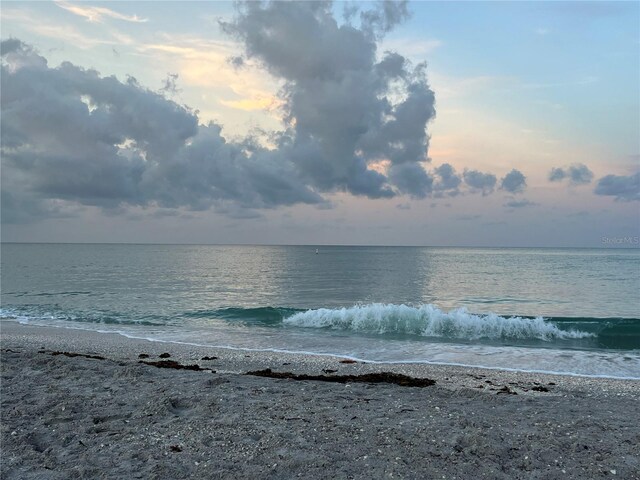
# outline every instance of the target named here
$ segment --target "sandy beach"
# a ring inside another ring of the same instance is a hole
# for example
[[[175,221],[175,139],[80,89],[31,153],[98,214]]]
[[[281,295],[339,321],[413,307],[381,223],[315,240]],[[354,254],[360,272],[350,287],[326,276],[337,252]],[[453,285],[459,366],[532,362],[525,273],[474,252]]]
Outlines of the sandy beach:
[[[523,478],[640,478],[640,381],[550,375],[433,365],[344,363],[344,358],[219,349],[146,341],[87,331],[26,326],[11,322],[1,322],[2,371],[2,479],[137,478]],[[395,375],[361,376],[383,372],[436,381],[434,385],[417,387],[388,383]],[[246,374],[266,370],[292,378],[274,378]]]

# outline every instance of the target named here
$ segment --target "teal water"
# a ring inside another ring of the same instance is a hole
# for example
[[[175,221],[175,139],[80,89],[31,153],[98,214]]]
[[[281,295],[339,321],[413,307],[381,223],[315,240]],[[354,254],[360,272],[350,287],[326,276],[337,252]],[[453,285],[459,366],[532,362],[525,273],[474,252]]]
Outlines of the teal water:
[[[381,247],[117,245],[34,244],[2,244],[1,319],[25,323],[118,332],[133,337],[236,348],[324,353],[382,362],[432,362],[567,373],[640,378],[640,251],[593,249],[502,249]]]

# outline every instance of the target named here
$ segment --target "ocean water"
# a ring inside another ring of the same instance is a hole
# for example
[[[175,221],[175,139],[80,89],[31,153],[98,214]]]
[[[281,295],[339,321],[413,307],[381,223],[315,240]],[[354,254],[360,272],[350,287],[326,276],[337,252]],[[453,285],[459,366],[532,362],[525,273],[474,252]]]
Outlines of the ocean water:
[[[542,249],[304,246],[225,246],[74,244],[2,244],[0,320],[66,328],[80,328],[160,341],[254,350],[290,351],[333,355],[377,362],[423,362],[640,379],[640,250],[588,249]]]

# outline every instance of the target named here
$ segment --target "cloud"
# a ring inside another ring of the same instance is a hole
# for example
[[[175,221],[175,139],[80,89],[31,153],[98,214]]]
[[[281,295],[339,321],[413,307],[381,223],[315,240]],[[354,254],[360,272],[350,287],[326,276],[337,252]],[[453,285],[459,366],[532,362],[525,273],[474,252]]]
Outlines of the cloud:
[[[363,31],[381,38],[390,31],[397,25],[409,18],[409,13],[407,7],[408,0],[395,1],[386,0],[377,3],[373,9],[366,11],[360,13],[361,22]]]
[[[46,67],[47,63],[45,59],[39,55],[37,53],[31,46],[25,44],[19,40],[14,38],[10,38],[0,43],[0,53],[3,60],[3,66],[6,66],[7,70],[12,72],[25,67]]]
[[[526,177],[519,171],[513,168],[506,176],[502,178],[501,183],[501,189],[505,190],[511,193],[521,193],[525,191],[526,185]]]
[[[497,179],[495,175],[489,173],[485,173],[475,170],[470,170],[464,169],[463,176],[464,181],[471,189],[472,193],[481,192],[483,196],[488,195],[493,192],[497,181]]]
[[[181,91],[177,86],[177,82],[180,74],[174,73],[167,73],[167,76],[163,82],[162,86],[160,90],[163,94],[171,96],[176,95]]]
[[[138,17],[137,15],[126,15],[104,7],[91,6],[81,5],[76,3],[72,3],[64,1],[55,1],[56,5],[76,15],[83,17],[88,21],[101,23],[105,17],[136,23],[143,23],[148,21],[147,19]]]
[[[436,183],[433,185],[433,189],[436,193],[436,196],[445,196],[443,195],[454,196],[460,194],[459,186],[462,182],[461,177],[456,173],[454,168],[449,164],[446,163],[434,169],[434,173],[437,179]]]
[[[23,43],[10,40],[1,44],[3,59],[1,82],[2,94],[2,180],[3,190],[2,221],[15,221],[56,213],[49,207],[52,201],[116,209],[125,206],[153,206],[202,210],[230,202],[240,208],[270,208],[298,203],[321,203],[323,199],[298,179],[293,164],[283,159],[281,152],[264,149],[248,138],[238,142],[227,142],[221,135],[221,126],[212,123],[199,126],[194,113],[159,94],[143,88],[132,78],[123,83],[112,77],[101,77],[96,71],[83,69],[66,62],[55,68],[49,68],[45,59]]]
[[[585,164],[576,163],[564,168],[558,167],[554,167],[550,172],[548,178],[550,182],[557,182],[568,178],[570,184],[575,186],[589,184],[593,178],[593,173]]]
[[[432,192],[434,179],[425,171],[429,144],[426,125],[435,115],[434,94],[427,84],[424,64],[413,65],[399,53],[387,52],[377,57],[377,42],[407,15],[405,2],[384,2],[360,14],[360,26],[336,23],[329,3],[285,3],[242,3],[233,22],[223,24],[225,30],[243,42],[244,57],[260,64],[284,84],[279,96],[286,124],[284,130],[270,133],[270,148],[250,136],[231,141],[222,136],[222,126],[215,123],[200,125],[196,112],[167,98],[175,88],[175,77],[170,76],[162,92],[152,92],[131,78],[124,82],[66,62],[55,68],[29,46],[13,38],[2,42],[2,117],[3,193],[9,200],[3,207],[3,218],[18,218],[20,209],[46,214],[52,201],[65,208],[69,205],[96,206],[113,212],[130,207],[201,210],[212,209],[235,218],[258,215],[255,210],[302,203],[330,206],[322,194],[342,191],[371,198],[388,198],[405,194],[421,199]],[[438,184],[449,185],[457,177],[441,170]]]
[[[608,175],[598,180],[594,193],[598,195],[615,197],[615,201],[640,201],[640,171],[632,175],[626,176]]]
[[[508,201],[503,205],[503,206],[507,208],[522,208],[532,206],[537,206],[538,204],[534,202],[525,199],[519,200],[512,199]]]
[[[562,181],[567,175],[563,168],[559,168],[553,167],[549,174],[548,179],[549,177],[549,181],[553,182],[558,181]]]
[[[233,21],[221,23],[222,29],[242,42],[245,57],[259,62],[275,77],[285,82],[280,94],[284,115],[288,128],[281,138],[281,144],[305,181],[321,192],[344,191],[373,198],[389,197],[405,193],[421,199],[428,194],[432,182],[420,163],[427,161],[428,141],[426,125],[435,116],[434,95],[427,83],[424,64],[414,66],[403,56],[394,52],[385,52],[377,62],[377,41],[407,15],[405,2],[384,2],[372,10],[361,12],[359,28],[349,23],[337,25],[330,3],[313,2],[267,3],[248,2],[240,4],[239,13]],[[368,167],[379,160],[389,160],[391,164],[387,175]],[[399,101],[392,100],[396,91],[401,93]]]
[[[424,169],[419,163],[402,163],[391,165],[387,178],[399,192],[409,194],[411,197],[420,199],[426,197],[432,190],[433,179]],[[362,193],[370,197],[375,198],[393,197],[396,194],[389,188],[383,186],[383,176],[379,174],[372,176],[377,173],[375,171],[362,169],[365,176],[369,171],[372,177],[370,181],[362,182]],[[354,193],[358,192],[354,188],[358,184],[353,184],[348,189]],[[372,186],[376,189],[371,191]]]
[[[2,208],[1,217],[2,223],[7,224],[18,224],[29,223],[50,218],[67,218],[73,216],[67,207],[63,202],[49,201],[45,201],[35,198],[27,192],[21,192],[20,189],[14,189],[7,180],[3,171],[1,185],[2,183],[0,203]]]

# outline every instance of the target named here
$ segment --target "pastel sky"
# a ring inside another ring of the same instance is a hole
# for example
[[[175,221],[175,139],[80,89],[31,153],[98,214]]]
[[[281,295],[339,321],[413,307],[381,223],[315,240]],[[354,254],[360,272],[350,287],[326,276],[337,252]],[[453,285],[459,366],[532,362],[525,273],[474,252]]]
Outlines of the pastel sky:
[[[326,3],[128,2],[3,2],[0,10],[2,38],[2,241],[497,246],[565,246],[588,247],[632,246],[640,231],[640,2],[344,2]]]

